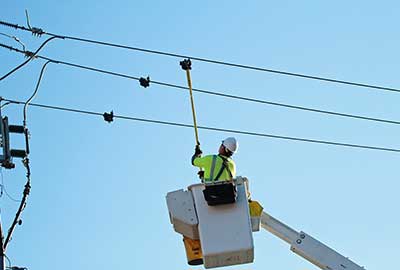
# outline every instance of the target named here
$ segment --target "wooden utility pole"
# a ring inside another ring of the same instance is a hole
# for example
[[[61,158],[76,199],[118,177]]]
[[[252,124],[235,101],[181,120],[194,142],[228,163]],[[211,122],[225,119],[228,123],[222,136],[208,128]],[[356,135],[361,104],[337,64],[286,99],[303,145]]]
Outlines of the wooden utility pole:
[[[5,264],[5,253],[3,241],[3,234],[2,230],[1,217],[0,220],[0,241],[1,239],[0,248],[0,270],[4,270],[6,269]]]

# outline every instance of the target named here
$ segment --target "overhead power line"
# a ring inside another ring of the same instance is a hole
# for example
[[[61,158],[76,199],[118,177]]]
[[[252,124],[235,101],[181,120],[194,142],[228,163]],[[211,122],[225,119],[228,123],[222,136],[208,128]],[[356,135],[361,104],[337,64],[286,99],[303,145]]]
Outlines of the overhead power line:
[[[28,31],[37,36],[45,35],[82,42],[118,48],[160,55],[178,58],[189,58],[193,60],[220,65],[228,66],[238,68],[258,71],[272,73],[281,75],[297,77],[307,79],[322,81],[353,86],[373,89],[383,91],[400,92],[400,89],[370,84],[356,82],[336,79],[318,76],[310,75],[279,70],[248,65],[216,60],[188,55],[148,49],[130,46],[107,42],[85,38],[79,37],[56,34],[44,31],[40,28],[29,28],[8,22],[0,21],[0,25],[6,26],[21,30]]]
[[[345,143],[330,141],[302,138],[278,135],[246,131],[220,128],[204,126],[198,126],[199,129],[221,132],[226,132],[234,134],[246,135],[260,137],[278,139],[294,141],[311,143],[328,145],[353,148],[373,150],[383,151],[390,152],[395,152],[400,153],[400,149],[373,146],[356,144]],[[122,119],[132,121],[144,122],[148,123],[172,126],[189,128],[193,128],[193,125],[181,123],[150,119],[119,115],[113,115],[114,118]],[[65,111],[70,112],[99,116],[103,117],[105,115],[103,113],[84,110],[70,108],[43,104],[32,103],[28,105],[30,106],[38,107],[48,109]],[[2,100],[15,104],[25,104],[25,102],[14,100],[7,99],[3,98]]]
[[[15,36],[13,36],[3,33],[0,32],[0,35],[7,37],[14,40],[15,41],[21,45],[23,50],[25,51],[26,49],[26,47],[24,43],[23,42],[22,43],[20,39]]]
[[[259,99],[235,95],[227,94],[219,92],[209,90],[194,88],[192,90],[195,92],[227,98],[239,100],[267,105],[276,106],[287,108],[323,114],[332,115],[336,116],[376,122],[399,125],[400,121],[378,118],[345,113],[338,112],[318,109],[288,104],[275,102]],[[82,69],[100,73],[123,78],[139,81],[141,80],[141,78],[134,76],[129,75],[106,70],[73,63],[54,59],[36,54],[36,58],[48,61],[55,63]],[[189,90],[188,87],[183,86],[159,81],[151,80],[151,84],[156,84],[162,86],[184,90]],[[0,43],[0,47],[4,47],[13,51],[25,54],[27,52]]]
[[[34,53],[30,52],[29,51],[29,55],[25,50],[25,55],[29,58],[6,74],[0,78],[0,81],[4,79],[21,68],[34,58],[35,58],[39,51],[49,42],[58,37],[50,37],[52,38],[48,38],[45,42],[44,41],[41,45]],[[10,49],[10,46],[9,46],[2,44],[0,46],[3,47]],[[16,51],[21,51],[17,49]]]

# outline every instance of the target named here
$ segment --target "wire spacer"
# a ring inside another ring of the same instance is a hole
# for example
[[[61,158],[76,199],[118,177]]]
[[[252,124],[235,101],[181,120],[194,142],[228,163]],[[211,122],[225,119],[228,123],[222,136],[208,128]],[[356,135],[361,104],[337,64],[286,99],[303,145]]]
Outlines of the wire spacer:
[[[148,75],[147,78],[145,78],[141,77],[139,80],[140,85],[145,88],[149,87],[150,85],[150,78]]]
[[[184,59],[186,60],[180,61],[180,64],[183,70],[191,70],[191,60],[189,59]]]
[[[109,123],[113,122],[114,114],[112,110],[110,113],[105,112],[103,115],[105,121]]]

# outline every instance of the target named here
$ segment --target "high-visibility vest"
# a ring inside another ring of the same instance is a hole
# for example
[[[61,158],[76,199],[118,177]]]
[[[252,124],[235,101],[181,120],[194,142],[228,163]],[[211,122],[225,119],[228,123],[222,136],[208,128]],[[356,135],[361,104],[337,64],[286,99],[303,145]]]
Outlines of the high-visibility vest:
[[[230,158],[218,155],[209,155],[202,157],[198,157],[193,160],[193,165],[204,169],[204,181],[206,182],[219,181],[230,180],[236,176],[236,167],[234,161]],[[217,180],[216,178],[223,167],[223,170]],[[225,158],[227,167],[228,168],[224,167],[224,160]]]

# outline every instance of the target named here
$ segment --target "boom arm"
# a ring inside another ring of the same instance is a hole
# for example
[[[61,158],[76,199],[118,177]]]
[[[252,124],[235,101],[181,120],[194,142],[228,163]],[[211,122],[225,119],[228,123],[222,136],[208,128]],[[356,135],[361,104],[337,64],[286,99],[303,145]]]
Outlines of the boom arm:
[[[261,226],[263,228],[291,245],[290,249],[295,253],[322,269],[327,270],[365,270],[364,268],[358,265],[349,259],[343,256],[314,238],[301,231],[298,232],[263,211],[261,218]]]

